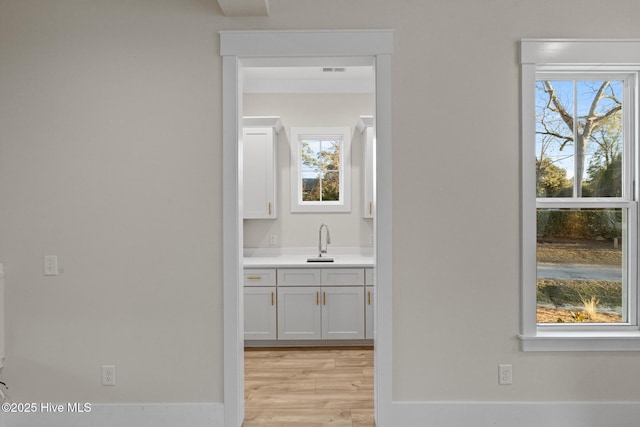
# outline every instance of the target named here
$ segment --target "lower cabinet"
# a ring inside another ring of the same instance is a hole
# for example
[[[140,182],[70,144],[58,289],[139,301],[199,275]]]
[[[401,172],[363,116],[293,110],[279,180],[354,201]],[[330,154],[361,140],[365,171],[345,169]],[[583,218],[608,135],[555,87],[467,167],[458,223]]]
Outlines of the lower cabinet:
[[[359,268],[305,269],[280,268],[276,269],[245,269],[244,278],[244,320],[245,340],[356,340],[373,338],[372,312],[373,302],[373,287],[365,285],[365,269]]]
[[[364,290],[363,286],[319,287],[300,286],[302,287],[278,287],[278,340],[323,339],[364,339]]]
[[[244,337],[248,340],[274,340],[277,338],[276,305],[276,286],[272,287],[244,287]]]

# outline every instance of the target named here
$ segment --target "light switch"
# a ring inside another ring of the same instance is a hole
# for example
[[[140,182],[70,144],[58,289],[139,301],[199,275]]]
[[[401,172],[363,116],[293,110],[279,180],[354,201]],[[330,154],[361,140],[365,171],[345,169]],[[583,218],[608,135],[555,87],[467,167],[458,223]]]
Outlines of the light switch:
[[[53,255],[47,255],[45,256],[44,257],[44,275],[47,276],[57,276],[58,274],[58,263],[57,256]]]

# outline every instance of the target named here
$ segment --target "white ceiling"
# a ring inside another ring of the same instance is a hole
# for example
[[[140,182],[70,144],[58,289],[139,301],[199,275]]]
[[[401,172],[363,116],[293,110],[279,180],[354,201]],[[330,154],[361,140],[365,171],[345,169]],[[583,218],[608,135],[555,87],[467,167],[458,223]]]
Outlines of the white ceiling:
[[[373,93],[375,84],[373,66],[348,66],[344,67],[330,66],[326,67],[320,66],[289,66],[285,67],[250,67],[244,68],[244,93]]]

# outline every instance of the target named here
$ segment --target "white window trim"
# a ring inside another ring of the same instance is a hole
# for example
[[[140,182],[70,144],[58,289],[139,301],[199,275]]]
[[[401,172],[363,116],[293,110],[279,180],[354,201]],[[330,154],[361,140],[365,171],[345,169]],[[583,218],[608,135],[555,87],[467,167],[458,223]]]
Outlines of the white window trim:
[[[521,157],[522,178],[521,183],[521,243],[521,325],[519,337],[522,351],[640,351],[640,330],[638,281],[635,274],[630,275],[629,282],[631,305],[629,325],[581,325],[577,326],[555,325],[538,325],[536,320],[536,230],[535,157],[535,82],[539,72],[569,70],[579,72],[581,68],[586,71],[602,69],[640,72],[640,40],[588,40],[522,39],[521,44],[521,98],[522,102]],[[638,130],[637,105],[638,97],[636,85],[634,98],[630,106],[634,119],[631,146],[635,147]],[[634,194],[630,195],[633,202],[615,199],[635,212],[638,198],[637,187]],[[628,258],[637,264],[637,247],[631,247]],[[629,224],[632,233],[638,236],[638,223]],[[598,200],[581,200],[581,204],[597,204]],[[632,176],[637,183],[637,169]],[[638,156],[633,148],[630,155]],[[548,200],[549,207],[555,202]]]
[[[350,212],[351,208],[351,128],[347,126],[345,127],[292,127],[290,133],[291,161],[291,212]],[[338,136],[342,139],[341,156],[340,185],[340,201],[319,201],[315,202],[307,201],[302,201],[302,177],[300,153],[300,136],[312,136],[317,137]]]

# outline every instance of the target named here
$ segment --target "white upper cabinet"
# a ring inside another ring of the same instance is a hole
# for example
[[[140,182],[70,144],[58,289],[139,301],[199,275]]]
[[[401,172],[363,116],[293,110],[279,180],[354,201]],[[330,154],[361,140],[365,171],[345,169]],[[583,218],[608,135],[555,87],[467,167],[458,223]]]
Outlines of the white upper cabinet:
[[[373,116],[361,116],[359,121],[357,127],[362,133],[363,149],[362,180],[363,214],[363,218],[373,218],[375,210],[374,199],[374,157],[375,153],[374,134],[374,123]]]
[[[243,204],[244,208],[243,215],[244,219],[277,219],[276,203],[277,169],[277,134],[283,128],[279,117],[244,117],[243,124]]]

